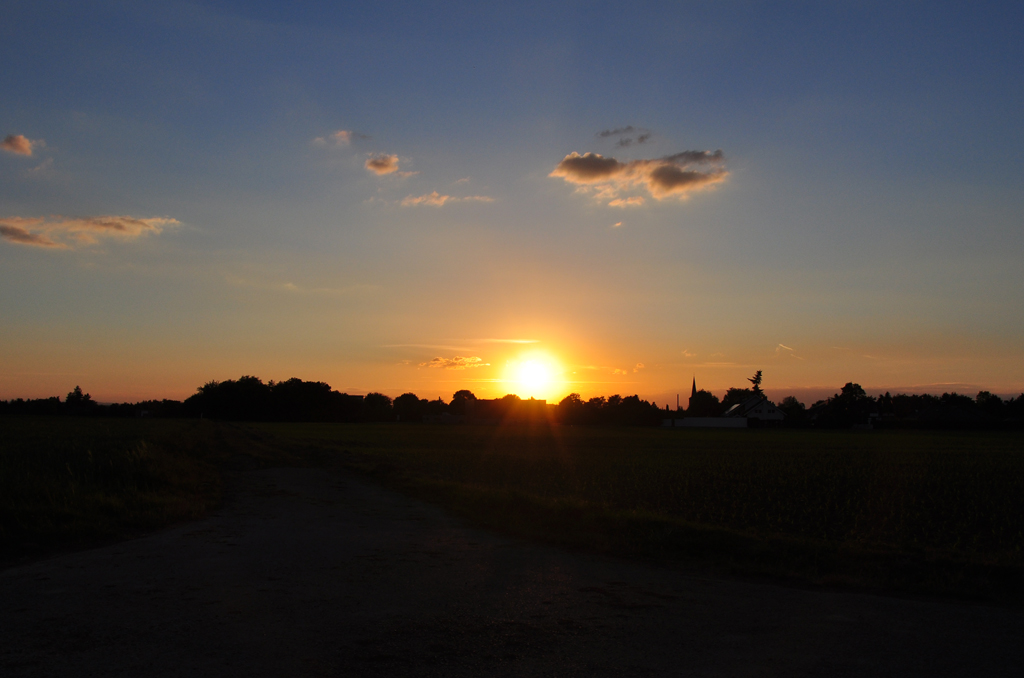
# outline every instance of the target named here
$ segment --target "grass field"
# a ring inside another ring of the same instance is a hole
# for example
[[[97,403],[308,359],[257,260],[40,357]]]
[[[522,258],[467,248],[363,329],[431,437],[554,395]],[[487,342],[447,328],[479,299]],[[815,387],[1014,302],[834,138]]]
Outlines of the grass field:
[[[475,524],[524,537],[617,554],[678,562],[707,571],[751,574],[903,592],[928,592],[1024,604],[1024,436],[1011,432],[694,431],[637,428],[436,426],[385,424],[219,424],[207,421],[49,418],[0,418],[0,556],[5,558],[125,536],[202,515],[221,500],[223,470],[240,457],[263,464],[342,465],[462,515]]]
[[[715,569],[902,591],[940,592],[1010,601],[1024,601],[1024,500],[1024,435],[996,432],[700,431],[624,428],[419,426],[251,425],[251,434],[268,443],[334,454],[382,481],[449,508],[482,525],[525,536],[623,554],[703,563]]]
[[[67,417],[13,417],[0,419],[0,558],[5,559],[116,538],[202,515],[221,500],[221,467],[226,455],[220,428],[211,422],[162,420],[94,419]]]

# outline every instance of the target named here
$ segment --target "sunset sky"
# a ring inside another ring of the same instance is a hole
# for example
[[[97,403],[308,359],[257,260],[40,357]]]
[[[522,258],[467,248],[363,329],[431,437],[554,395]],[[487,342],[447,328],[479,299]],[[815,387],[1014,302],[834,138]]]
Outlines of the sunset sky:
[[[854,380],[869,390],[1019,394],[1024,388],[1024,11],[1022,3],[862,2],[473,3],[329,2],[26,2],[6,1],[0,34],[0,399],[62,395],[78,384],[100,402],[187,397],[202,383],[242,376],[326,381],[339,391],[446,398],[466,387],[481,397],[637,394],[664,404],[696,383],[718,394],[762,368],[768,394],[814,400]]]

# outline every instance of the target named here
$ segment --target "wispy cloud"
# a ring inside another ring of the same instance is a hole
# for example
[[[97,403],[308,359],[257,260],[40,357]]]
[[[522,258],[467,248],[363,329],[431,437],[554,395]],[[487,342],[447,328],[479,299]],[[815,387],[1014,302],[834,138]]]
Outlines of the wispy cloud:
[[[599,138],[607,138],[626,134],[630,134],[637,130],[631,125],[612,129],[607,129],[599,132],[595,135]]]
[[[418,206],[425,205],[429,206],[440,207],[448,203],[471,202],[482,202],[486,203],[493,202],[493,198],[486,196],[474,196],[458,197],[439,194],[436,190],[430,193],[418,196],[409,195],[400,202],[401,206]]]
[[[645,365],[642,363],[638,363],[633,367],[633,372],[636,373],[645,368]]]
[[[794,349],[783,344],[779,343],[775,349],[775,355],[778,356],[787,355],[795,359],[802,360],[804,359],[796,354]]]
[[[41,175],[45,173],[52,167],[53,163],[53,158],[47,158],[42,162],[36,166],[27,170],[28,174],[34,176]]]
[[[55,247],[65,249],[73,245],[94,244],[101,238],[115,238],[125,240],[133,240],[147,234],[158,234],[168,227],[181,225],[178,220],[166,217],[140,218],[128,216],[102,216],[75,218],[52,216],[47,218],[0,217],[0,237],[14,243],[44,247]]]
[[[577,185],[585,192],[594,191],[597,198],[617,206],[638,205],[632,198],[619,198],[621,193],[637,188],[644,188],[657,200],[673,197],[685,199],[692,192],[709,188],[725,180],[729,173],[724,168],[724,157],[721,150],[715,151],[686,151],[655,159],[643,159],[625,162],[590,152],[581,155],[575,151],[563,158],[549,175]]]
[[[601,139],[606,139],[612,137],[620,137],[615,146],[622,147],[626,147],[630,146],[634,143],[638,144],[644,144],[651,138],[652,134],[649,130],[628,125],[629,126],[603,130],[594,135]]]
[[[476,368],[490,365],[483,362],[481,358],[476,356],[468,357],[455,356],[451,358],[436,357],[429,361],[424,363],[420,363],[419,367],[426,367],[456,370],[464,370],[468,368]]]
[[[0,143],[0,149],[15,154],[27,156],[32,156],[34,147],[45,147],[45,140],[31,140],[23,135],[7,135]]]
[[[341,288],[313,287],[298,284],[288,281],[282,282],[257,279],[228,274],[224,276],[225,282],[233,287],[246,288],[296,294],[350,295],[357,293],[372,292],[379,289],[378,285],[360,283]]]
[[[331,144],[341,147],[346,147],[357,141],[369,140],[371,137],[361,133],[349,130],[338,130],[324,137],[317,137],[313,139],[313,144],[323,146]]]
[[[645,199],[641,196],[632,196],[632,197],[612,199],[608,204],[608,206],[615,207],[620,207],[641,206],[645,203]]]
[[[539,343],[539,340],[533,339],[516,339],[494,338],[487,338],[479,340],[482,343],[498,343],[521,344],[530,344]]]
[[[469,351],[474,349],[467,347],[429,344],[413,343],[402,343],[398,344],[387,344],[382,346],[385,348],[424,348],[436,350],[453,351]]]

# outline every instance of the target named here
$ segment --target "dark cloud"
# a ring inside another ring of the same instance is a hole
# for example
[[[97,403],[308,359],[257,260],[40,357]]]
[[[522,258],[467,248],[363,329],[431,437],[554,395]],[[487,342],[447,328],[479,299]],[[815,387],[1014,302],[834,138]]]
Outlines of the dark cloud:
[[[713,152],[707,151],[685,151],[660,159],[666,162],[683,165],[694,164],[700,164],[724,162],[724,157],[723,153],[720,149]]]
[[[378,175],[386,175],[396,172],[399,168],[399,159],[397,155],[389,154],[379,154],[371,156],[367,159],[364,165],[366,169]]]
[[[44,235],[32,233],[21,227],[0,222],[0,237],[11,242],[32,246],[45,247],[64,248],[67,246],[56,242]]]
[[[636,144],[642,144],[647,142],[651,137],[652,133],[648,132],[638,136],[636,139]]]
[[[582,155],[574,152],[565,157],[556,167],[549,176],[562,177],[573,183],[596,183],[607,180],[621,173],[626,166],[613,158],[606,158],[600,154],[589,152]]]
[[[610,137],[630,134],[636,131],[636,127],[630,126],[612,129],[607,129],[597,133],[596,136],[599,138],[606,138]]]
[[[669,197],[685,198],[692,192],[722,182],[729,174],[724,168],[724,156],[721,150],[716,151],[685,151],[657,159],[645,159],[623,162],[594,153],[579,154],[574,152],[566,156],[548,176],[564,178],[567,182],[579,185],[585,190],[595,190],[599,199],[609,200],[609,205],[618,206],[643,204],[635,199],[622,199],[619,194],[637,187],[644,188],[657,200]]]

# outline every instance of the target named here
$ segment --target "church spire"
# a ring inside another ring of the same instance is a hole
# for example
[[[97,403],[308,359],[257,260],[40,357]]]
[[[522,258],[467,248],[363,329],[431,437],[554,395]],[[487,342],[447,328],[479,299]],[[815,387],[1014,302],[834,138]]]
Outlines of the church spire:
[[[696,396],[697,392],[695,379],[694,375],[691,394],[691,398]]]

